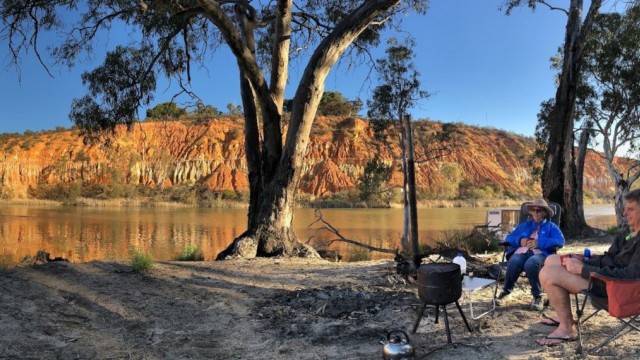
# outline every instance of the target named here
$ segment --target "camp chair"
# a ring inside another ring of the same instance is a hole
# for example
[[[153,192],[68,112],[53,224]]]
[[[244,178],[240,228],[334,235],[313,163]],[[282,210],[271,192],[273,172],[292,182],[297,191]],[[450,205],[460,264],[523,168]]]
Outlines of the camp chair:
[[[497,293],[500,286],[500,282],[503,281],[506,275],[507,263],[509,257],[507,255],[510,245],[508,242],[504,241],[498,244],[503,247],[503,251],[502,258],[499,264],[493,265],[489,272],[494,274],[491,276],[497,279],[494,291],[494,299],[497,295]],[[561,219],[562,208],[558,203],[548,202],[549,207],[554,210],[554,216],[549,219],[549,217],[546,218],[559,226]],[[518,224],[522,223],[532,218],[527,206],[533,203],[528,201],[521,204],[519,220]],[[557,249],[552,249],[551,253],[556,253]]]
[[[575,294],[575,298],[577,319],[577,329],[579,341],[578,346],[578,352],[582,353],[583,349],[582,334],[582,325],[602,310],[608,311],[609,315],[618,319],[622,324],[613,331],[607,338],[587,352],[595,352],[622,334],[625,329],[640,331],[640,279],[617,279],[603,276],[595,273],[591,273],[587,290]],[[593,291],[594,278],[604,282],[606,287],[607,297],[598,297]],[[588,299],[590,302],[595,311],[583,319],[584,311]],[[579,299],[580,295],[583,297],[581,301]]]
[[[504,278],[504,274],[506,271],[507,266],[507,262],[509,258],[507,255],[510,244],[505,241],[499,243],[499,245],[503,247],[503,252],[501,261],[499,264],[501,269],[498,270],[494,276],[499,281]],[[562,210],[559,204],[551,202],[547,203],[550,208],[554,210],[554,216],[549,219],[548,217],[546,218],[559,226],[561,218],[561,214]],[[533,202],[524,202],[521,206],[519,220],[518,224],[519,224],[531,219],[531,215],[528,210],[527,206]],[[556,253],[555,249],[552,253]]]

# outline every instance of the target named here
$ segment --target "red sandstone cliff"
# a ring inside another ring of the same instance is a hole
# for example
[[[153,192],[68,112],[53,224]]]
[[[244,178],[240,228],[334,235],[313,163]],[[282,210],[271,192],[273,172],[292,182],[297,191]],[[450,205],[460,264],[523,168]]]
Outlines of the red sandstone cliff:
[[[43,183],[48,184],[80,182],[94,184],[118,181],[130,184],[158,187],[199,184],[214,191],[232,190],[241,192],[248,190],[242,124],[238,119],[224,118],[201,124],[179,121],[139,123],[130,132],[119,128],[107,144],[85,145],[76,130],[37,133],[15,136],[3,135],[0,141],[0,196],[22,198],[28,197],[28,188]],[[463,170],[463,181],[478,187],[491,187],[510,194],[534,196],[539,193],[539,184],[533,180],[528,163],[534,148],[534,140],[503,131],[455,124],[457,135],[464,140],[451,152],[444,152],[435,160],[416,163],[416,180],[419,191],[436,192],[449,181],[439,170],[444,163],[458,163]],[[322,197],[355,188],[366,164],[375,155],[388,164],[393,164],[395,169],[389,181],[392,186],[401,184],[397,147],[389,149],[374,140],[371,131],[364,120],[319,117],[313,127],[301,183],[301,191],[315,197]],[[585,183],[586,190],[611,195],[613,187],[602,159],[593,153],[587,157]],[[420,158],[431,144],[425,134],[440,129],[443,124],[423,121],[416,123],[415,138],[416,158]]]

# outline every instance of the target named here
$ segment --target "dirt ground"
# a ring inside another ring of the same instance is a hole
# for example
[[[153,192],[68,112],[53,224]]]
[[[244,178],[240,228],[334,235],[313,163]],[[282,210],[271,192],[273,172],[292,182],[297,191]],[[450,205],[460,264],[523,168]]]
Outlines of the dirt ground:
[[[389,329],[404,329],[409,335],[418,359],[577,359],[581,358],[640,359],[639,335],[627,334],[604,348],[597,355],[577,356],[575,342],[549,348],[537,345],[535,340],[549,333],[552,328],[539,324],[540,313],[528,309],[529,297],[525,280],[521,279],[515,298],[511,303],[477,320],[468,319],[474,332],[467,331],[455,306],[450,306],[448,311],[453,343],[447,344],[442,315],[438,324],[434,324],[434,308],[428,306],[416,334],[410,333],[420,304],[415,285],[405,283],[396,275],[394,261],[374,261],[350,263],[333,263],[321,260],[257,259],[217,262],[161,262],[147,276],[133,273],[128,263],[95,262],[80,264],[57,262],[6,270],[0,272],[0,359],[381,359],[384,340]],[[605,315],[599,315],[585,327],[586,346],[596,344],[617,322]],[[488,304],[492,291],[473,294],[477,309]],[[585,244],[574,244],[562,250],[567,252],[581,250]],[[607,247],[589,243],[595,254]],[[468,303],[462,300],[465,315],[469,315]]]

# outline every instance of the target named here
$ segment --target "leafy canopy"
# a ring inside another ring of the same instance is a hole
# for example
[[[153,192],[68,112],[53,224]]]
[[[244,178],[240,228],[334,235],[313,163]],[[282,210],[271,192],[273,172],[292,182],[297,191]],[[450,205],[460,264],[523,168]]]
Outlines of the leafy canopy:
[[[174,119],[179,118],[187,114],[187,111],[183,108],[178,107],[175,103],[171,102],[165,102],[157,105],[151,109],[148,109],[146,113],[146,119]]]
[[[324,92],[319,104],[317,114],[320,115],[354,116],[362,109],[362,101],[358,99],[351,101],[345,98],[340,92],[328,91],[329,92]]]

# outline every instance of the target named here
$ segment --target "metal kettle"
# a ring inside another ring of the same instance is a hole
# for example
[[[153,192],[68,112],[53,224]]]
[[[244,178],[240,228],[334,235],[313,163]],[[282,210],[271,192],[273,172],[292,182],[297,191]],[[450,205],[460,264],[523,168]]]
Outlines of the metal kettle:
[[[387,340],[383,350],[383,360],[410,360],[415,359],[415,352],[414,348],[410,342],[409,336],[402,330],[394,329],[396,330],[390,330],[387,334]]]

